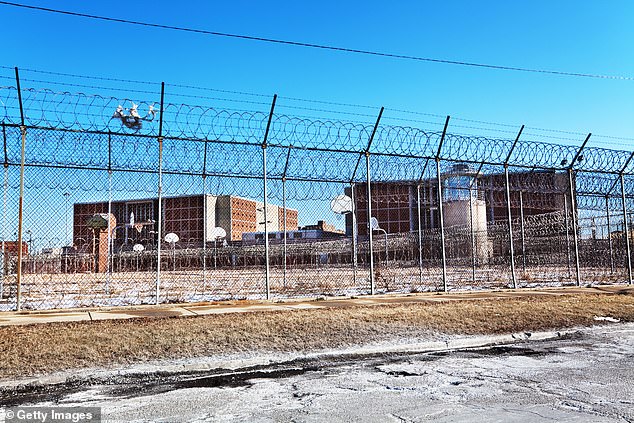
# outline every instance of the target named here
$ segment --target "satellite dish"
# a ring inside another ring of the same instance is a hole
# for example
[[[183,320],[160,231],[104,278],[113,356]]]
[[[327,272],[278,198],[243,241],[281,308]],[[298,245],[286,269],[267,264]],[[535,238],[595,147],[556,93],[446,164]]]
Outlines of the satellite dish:
[[[167,242],[173,244],[174,244],[179,241],[179,238],[177,234],[173,233],[167,233],[165,237],[165,242]]]
[[[379,223],[376,217],[371,217],[370,222],[370,228],[373,230],[377,230],[381,227],[379,227]]]
[[[344,194],[339,195],[332,199],[330,205],[333,212],[338,214],[342,214],[351,213],[353,209],[352,199],[348,196]]]
[[[220,239],[226,237],[226,232],[223,228],[219,227],[214,227],[211,231],[211,238],[215,240]]]
[[[145,249],[143,245],[141,244],[135,244],[133,247],[133,251],[137,252],[141,252]]]

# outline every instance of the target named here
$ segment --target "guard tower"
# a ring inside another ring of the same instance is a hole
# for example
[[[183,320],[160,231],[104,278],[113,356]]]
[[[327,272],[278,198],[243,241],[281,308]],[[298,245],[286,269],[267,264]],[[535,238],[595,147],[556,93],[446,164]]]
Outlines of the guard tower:
[[[449,170],[441,175],[443,191],[443,215],[445,228],[449,230],[454,229],[464,229],[473,236],[473,243],[468,239],[464,240],[470,247],[460,250],[469,251],[475,247],[475,257],[482,260],[490,257],[491,243],[488,239],[486,205],[483,194],[478,189],[478,175],[474,170],[471,165],[463,163],[456,163]]]

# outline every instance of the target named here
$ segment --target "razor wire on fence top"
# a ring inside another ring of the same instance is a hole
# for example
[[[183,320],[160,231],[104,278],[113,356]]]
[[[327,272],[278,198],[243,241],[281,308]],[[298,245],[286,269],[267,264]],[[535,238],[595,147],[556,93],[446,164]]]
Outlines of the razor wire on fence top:
[[[69,87],[139,96],[133,99],[12,85],[0,87],[0,120],[3,142],[2,263],[0,310],[57,308],[232,299],[316,296],[632,282],[631,244],[634,204],[634,164],[632,152],[585,146],[591,135],[553,131],[553,139],[580,136],[575,146],[548,142],[548,130],[498,127],[493,138],[489,122],[467,121],[465,126],[438,115],[401,112],[390,117],[370,107],[330,102],[304,105],[304,100],[220,90],[203,91],[192,86],[169,86],[161,105],[161,86],[120,80],[124,87],[103,87],[84,82]],[[171,103],[169,97],[201,101],[201,106]],[[62,85],[66,82],[25,78],[25,83]],[[459,134],[460,129],[480,130],[488,135]],[[395,125],[391,122],[422,123],[422,128]]]

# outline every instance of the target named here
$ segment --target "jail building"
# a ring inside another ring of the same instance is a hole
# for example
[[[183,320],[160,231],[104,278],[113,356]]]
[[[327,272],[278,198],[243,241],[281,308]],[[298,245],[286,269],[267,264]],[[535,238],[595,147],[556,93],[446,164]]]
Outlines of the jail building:
[[[485,230],[487,225],[508,221],[508,213],[504,173],[479,175],[470,164],[457,163],[441,175],[444,227],[469,225],[471,218],[476,231]],[[422,230],[438,229],[440,225],[438,198],[438,181],[436,177],[419,181],[371,182],[372,216],[376,218],[380,227],[388,233],[404,233],[418,230],[419,222],[418,212],[419,208],[418,200],[420,195],[420,225]],[[513,172],[509,174],[510,206],[512,219],[519,217],[521,208],[525,217],[563,211],[570,206],[569,180],[567,173],[535,170],[523,172]],[[347,188],[345,193],[354,199],[358,234],[362,237],[368,233],[367,190],[367,183],[356,183],[352,188]],[[346,214],[346,234],[352,234],[352,214]]]
[[[213,229],[217,227],[223,228],[227,234],[225,239],[229,242],[242,241],[242,233],[264,231],[265,216],[263,203],[255,200],[229,195],[208,195],[194,195],[162,198],[161,234],[160,239],[164,240],[166,234],[173,233],[177,235],[182,246],[199,247],[205,242],[214,241]],[[111,228],[114,248],[139,244],[150,249],[155,247],[159,237],[158,232],[159,198],[118,200],[110,203],[106,202],[80,203],[74,204],[73,217],[73,241],[76,246],[90,245],[95,237],[93,228],[89,224],[93,216],[111,213],[114,217],[117,226]],[[298,226],[298,211],[267,203],[266,216],[269,231],[281,231],[284,227],[284,214],[286,214],[286,230],[296,230]]]

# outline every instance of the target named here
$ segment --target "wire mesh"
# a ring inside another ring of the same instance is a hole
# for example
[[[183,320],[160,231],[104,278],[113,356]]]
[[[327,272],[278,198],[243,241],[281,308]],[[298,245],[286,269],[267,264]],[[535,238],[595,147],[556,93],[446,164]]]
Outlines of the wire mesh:
[[[440,131],[438,123],[430,122],[432,129],[348,121],[317,117],[326,108],[303,110],[292,97],[284,110],[309,112],[310,116],[267,112],[267,101],[231,92],[204,95],[187,86],[181,96],[218,103],[202,106],[165,103],[161,115],[160,98],[150,87],[128,92],[149,97],[150,101],[31,88],[23,89],[24,126],[16,87],[0,87],[0,119],[3,145],[2,274],[0,281],[0,310],[64,308],[158,303],[396,293],[630,282],[634,203],[634,166],[631,152],[544,142],[545,134],[514,142],[512,129],[495,130],[508,139]],[[226,106],[231,102],[254,106],[254,110],[235,110]],[[24,163],[22,167],[22,129],[26,130]],[[375,121],[365,109],[358,120]],[[355,115],[353,105],[344,105],[347,115]],[[24,196],[20,196],[22,170],[24,174]],[[396,116],[386,118],[386,122],[404,121]],[[22,227],[22,245],[16,240]]]

